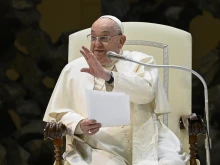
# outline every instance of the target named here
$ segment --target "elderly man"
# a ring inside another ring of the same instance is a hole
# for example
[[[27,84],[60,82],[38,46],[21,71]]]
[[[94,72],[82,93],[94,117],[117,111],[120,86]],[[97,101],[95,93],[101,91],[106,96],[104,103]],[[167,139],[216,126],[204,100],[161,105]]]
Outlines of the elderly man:
[[[135,60],[151,64],[155,63],[153,57],[139,52],[121,51],[126,39],[122,24],[116,17],[107,15],[101,17],[92,24],[91,33],[87,37],[91,43],[90,50],[83,46],[80,52],[83,56],[66,65],[61,74],[58,81],[51,98],[44,117],[44,121],[49,122],[53,120],[64,123],[68,129],[68,134],[66,137],[66,151],[63,155],[66,164],[75,165],[130,165],[134,164],[143,165],[184,165],[188,158],[186,154],[180,154],[181,150],[181,144],[176,136],[165,126],[158,120],[157,116],[162,114],[169,113],[168,103],[162,86],[158,78],[158,70],[154,68],[147,68],[137,64],[125,61],[109,60],[106,55],[107,51],[112,51]],[[103,127],[94,120],[89,120],[86,106],[85,89],[89,89],[112,92],[111,91],[123,92],[129,95],[130,101],[131,125],[113,127]]]

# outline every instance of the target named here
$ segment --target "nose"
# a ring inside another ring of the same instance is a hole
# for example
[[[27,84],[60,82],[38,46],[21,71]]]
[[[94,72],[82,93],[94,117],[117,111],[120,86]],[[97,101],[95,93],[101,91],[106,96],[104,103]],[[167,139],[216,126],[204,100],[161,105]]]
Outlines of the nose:
[[[96,45],[102,45],[102,43],[99,38],[96,38],[96,41],[93,43]]]

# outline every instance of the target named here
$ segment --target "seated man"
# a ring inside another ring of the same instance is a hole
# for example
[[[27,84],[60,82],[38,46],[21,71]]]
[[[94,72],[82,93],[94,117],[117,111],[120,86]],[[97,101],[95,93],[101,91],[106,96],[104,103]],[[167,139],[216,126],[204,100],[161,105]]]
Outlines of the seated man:
[[[157,116],[162,114],[169,113],[169,106],[162,86],[158,78],[158,69],[147,67],[126,61],[108,60],[106,53],[112,51],[138,61],[151,64],[155,63],[153,57],[139,52],[122,51],[122,47],[126,40],[121,21],[113,16],[103,16],[94,22],[91,28],[91,33],[87,37],[91,43],[90,50],[83,46],[80,53],[84,56],[73,61],[66,65],[61,74],[55,88],[49,103],[43,120],[47,122],[54,120],[58,122],[62,122],[68,129],[68,133],[66,137],[66,151],[63,155],[66,164],[75,165],[130,165],[134,164],[141,165],[185,165],[188,159],[188,155],[184,154],[180,154],[181,150],[181,144],[177,137],[162,122],[158,120]],[[86,106],[85,89],[90,89],[109,92],[113,91],[126,93],[130,98],[131,125],[113,127],[103,127],[94,120],[89,120]]]

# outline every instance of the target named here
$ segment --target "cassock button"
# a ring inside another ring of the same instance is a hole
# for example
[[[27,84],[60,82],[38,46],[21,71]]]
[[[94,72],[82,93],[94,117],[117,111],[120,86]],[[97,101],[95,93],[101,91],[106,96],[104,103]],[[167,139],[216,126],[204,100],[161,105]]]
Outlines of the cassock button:
[[[126,140],[126,143],[129,143],[129,140]]]
[[[127,133],[125,132],[122,134],[127,135]]]

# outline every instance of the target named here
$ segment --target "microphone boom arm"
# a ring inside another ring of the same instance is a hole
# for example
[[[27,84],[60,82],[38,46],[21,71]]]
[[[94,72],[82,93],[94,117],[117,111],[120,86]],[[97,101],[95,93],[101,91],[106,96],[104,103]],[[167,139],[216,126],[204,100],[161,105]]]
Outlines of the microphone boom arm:
[[[210,165],[210,153],[209,149],[211,149],[211,139],[209,137],[209,115],[208,98],[208,90],[207,85],[205,81],[201,75],[195,71],[191,69],[185,67],[173,65],[160,65],[148,64],[133,60],[130,58],[125,57],[121,55],[115,53],[115,52],[110,51],[108,52],[107,53],[107,57],[112,60],[112,59],[123,60],[133,62],[147,67],[164,68],[171,68],[188,71],[189,72],[193,74],[198,78],[199,78],[202,83],[204,87],[204,91],[205,105],[205,112],[206,126],[207,130],[205,142],[206,156],[206,165]]]

